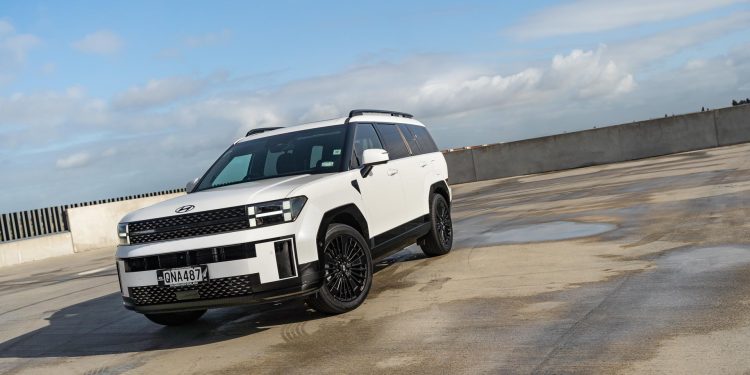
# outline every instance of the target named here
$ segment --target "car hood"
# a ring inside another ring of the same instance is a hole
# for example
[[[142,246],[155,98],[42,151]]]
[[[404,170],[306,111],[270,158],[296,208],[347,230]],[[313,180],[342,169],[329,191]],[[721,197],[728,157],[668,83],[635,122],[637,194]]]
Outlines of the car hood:
[[[296,189],[306,184],[325,177],[330,174],[317,174],[315,175],[299,175],[255,181],[216,188],[184,195],[155,204],[130,213],[123,218],[120,222],[128,222],[144,220],[162,217],[179,215],[175,210],[181,207],[191,205],[195,207],[188,213],[192,213],[263,202],[286,198]]]

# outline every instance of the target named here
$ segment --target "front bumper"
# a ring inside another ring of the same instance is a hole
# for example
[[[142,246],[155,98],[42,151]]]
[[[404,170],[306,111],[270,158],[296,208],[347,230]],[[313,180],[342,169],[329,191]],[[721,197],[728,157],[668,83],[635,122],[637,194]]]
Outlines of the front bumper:
[[[283,237],[234,245],[152,255],[145,257],[118,258],[117,265],[123,301],[126,308],[143,313],[156,313],[195,310],[243,304],[271,302],[313,293],[318,289],[321,283],[321,274],[318,261],[300,264],[294,236]],[[157,275],[159,270],[200,265],[208,266],[208,280],[191,285],[173,286],[164,285]],[[245,249],[240,257],[236,253],[237,245]],[[278,244],[291,244],[287,248]]]
[[[302,297],[316,292],[320,287],[321,283],[317,275],[311,273],[309,278],[301,277],[294,280],[286,280],[254,286],[245,294],[229,297],[190,300],[149,305],[138,305],[132,298],[123,296],[123,303],[126,308],[141,313],[164,313],[206,309],[242,305],[267,303]],[[317,264],[309,264],[311,269],[317,268]]]

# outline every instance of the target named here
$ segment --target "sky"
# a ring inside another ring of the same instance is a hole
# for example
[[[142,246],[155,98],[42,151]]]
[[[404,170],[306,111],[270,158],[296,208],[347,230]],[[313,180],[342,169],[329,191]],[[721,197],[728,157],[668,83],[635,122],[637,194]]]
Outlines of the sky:
[[[4,0],[0,5],[0,170],[5,182],[0,189],[0,213],[176,188],[201,175],[227,147],[252,127],[285,126],[343,116],[352,108],[382,108],[412,113],[427,125],[441,149],[510,141],[610,125],[730,105],[732,99],[750,98],[750,4],[747,0],[512,1],[287,1],[261,2],[133,1],[121,2]]]

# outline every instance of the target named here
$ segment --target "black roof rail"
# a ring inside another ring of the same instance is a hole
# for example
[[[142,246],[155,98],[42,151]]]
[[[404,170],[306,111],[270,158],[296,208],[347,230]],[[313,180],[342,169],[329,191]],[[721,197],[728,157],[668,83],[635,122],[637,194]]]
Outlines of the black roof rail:
[[[249,136],[262,133],[268,131],[270,131],[282,128],[283,127],[266,127],[264,128],[258,128],[252,129],[246,133],[246,136]]]
[[[398,117],[409,118],[413,118],[413,115],[406,113],[401,112],[384,110],[370,109],[356,109],[349,112],[349,117],[359,116],[368,113],[387,114],[391,116]]]

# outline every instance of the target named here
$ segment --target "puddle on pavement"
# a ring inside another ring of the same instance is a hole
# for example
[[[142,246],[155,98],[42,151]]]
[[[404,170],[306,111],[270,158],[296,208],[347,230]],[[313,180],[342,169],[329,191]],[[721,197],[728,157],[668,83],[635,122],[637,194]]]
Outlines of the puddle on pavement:
[[[719,247],[706,247],[696,248],[670,253],[663,257],[660,257],[656,262],[658,267],[667,270],[678,270],[684,274],[692,274],[719,270],[746,265],[750,262],[750,248],[741,246],[721,246]]]
[[[514,227],[494,232],[486,232],[479,235],[480,239],[480,243],[487,245],[493,245],[536,242],[555,241],[585,237],[596,235],[616,229],[616,225],[604,223],[585,223],[566,221],[551,222]]]

